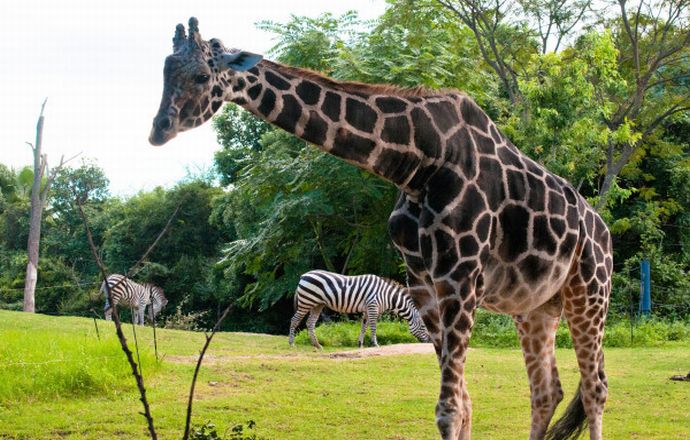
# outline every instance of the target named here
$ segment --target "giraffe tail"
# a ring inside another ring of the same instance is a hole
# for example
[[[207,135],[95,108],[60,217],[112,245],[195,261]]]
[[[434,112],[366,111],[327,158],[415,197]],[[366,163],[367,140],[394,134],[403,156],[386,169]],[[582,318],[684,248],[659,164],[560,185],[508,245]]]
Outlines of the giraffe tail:
[[[561,418],[554,423],[548,430],[544,440],[568,440],[577,439],[583,431],[587,425],[587,418],[581,398],[581,382],[577,388],[577,392],[569,404]]]

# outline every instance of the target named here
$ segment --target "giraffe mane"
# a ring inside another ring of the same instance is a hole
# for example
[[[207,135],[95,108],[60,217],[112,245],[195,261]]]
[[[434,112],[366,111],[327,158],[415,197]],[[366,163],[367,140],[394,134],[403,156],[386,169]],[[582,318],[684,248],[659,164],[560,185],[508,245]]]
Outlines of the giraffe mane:
[[[339,81],[326,76],[319,72],[309,69],[294,67],[266,60],[261,61],[268,66],[286,74],[310,80],[320,85],[339,91],[352,94],[379,95],[385,95],[403,97],[424,97],[437,96],[448,93],[460,93],[456,90],[452,89],[433,89],[425,86],[405,87],[387,84],[375,84],[353,81]]]

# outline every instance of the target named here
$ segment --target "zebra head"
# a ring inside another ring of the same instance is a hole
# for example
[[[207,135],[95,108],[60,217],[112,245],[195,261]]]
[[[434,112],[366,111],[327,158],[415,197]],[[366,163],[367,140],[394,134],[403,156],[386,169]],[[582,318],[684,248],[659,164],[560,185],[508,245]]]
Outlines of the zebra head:
[[[412,311],[412,315],[409,320],[409,325],[411,333],[421,342],[426,343],[431,342],[431,339],[429,335],[426,327],[418,311],[417,311],[415,307]]]
[[[164,294],[163,289],[157,286],[152,286],[151,291],[151,302],[153,310],[153,317],[157,316],[164,306],[165,307],[167,305],[168,301]]]

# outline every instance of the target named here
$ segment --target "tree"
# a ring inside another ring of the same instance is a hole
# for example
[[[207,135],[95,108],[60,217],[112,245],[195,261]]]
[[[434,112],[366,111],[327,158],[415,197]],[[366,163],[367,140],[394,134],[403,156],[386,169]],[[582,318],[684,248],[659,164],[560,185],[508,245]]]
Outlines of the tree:
[[[283,131],[263,124],[256,131],[254,125],[245,123],[251,116],[243,110],[230,107],[217,118],[214,125],[224,146],[223,152],[216,155],[216,165],[226,177],[230,175],[228,193],[217,199],[213,218],[235,238],[227,244],[220,264],[232,295],[245,307],[257,306],[263,312],[294,291],[299,276],[310,269],[323,268],[342,273],[359,273],[370,272],[393,276],[400,274],[400,258],[388,238],[386,220],[395,201],[396,191],[392,185],[308,146],[305,142]],[[362,36],[355,31],[362,25],[351,12],[336,20],[328,13],[314,19],[294,16],[288,24],[262,23],[263,27],[280,34],[274,52],[281,62],[328,72],[333,76],[359,80],[363,79],[349,55]],[[246,135],[261,132],[260,143]]]
[[[84,159],[79,167],[64,167],[57,175],[51,188],[51,200],[45,224],[42,245],[43,252],[62,257],[66,265],[79,267],[79,272],[85,277],[95,276],[99,273],[98,267],[90,256],[90,251],[84,232],[83,221],[80,216],[76,202],[80,203],[89,219],[91,232],[97,243],[101,243],[106,230],[111,225],[110,214],[116,210],[120,202],[116,199],[111,199],[108,190],[109,182],[102,169],[93,162]]]
[[[625,86],[607,94],[614,105],[612,111],[604,114],[604,120],[611,132],[621,134],[609,138],[606,147],[606,161],[603,178],[596,207],[601,210],[606,204],[610,190],[623,169],[644,146],[655,141],[660,128],[678,119],[679,115],[690,111],[690,3],[686,0],[639,0],[635,2],[619,0],[620,16],[612,21],[616,43],[619,50],[618,64]]]
[[[37,273],[39,254],[39,244],[41,232],[41,221],[49,190],[56,175],[65,163],[63,155],[58,166],[52,170],[48,171],[47,156],[42,153],[42,144],[44,117],[43,113],[47,100],[43,102],[37,124],[35,144],[28,143],[32,150],[34,158],[34,173],[31,194],[31,209],[28,241],[27,245],[28,261],[26,270],[23,311],[31,313],[35,312],[35,291],[37,280]],[[47,173],[47,177],[45,183],[41,189],[42,182]]]

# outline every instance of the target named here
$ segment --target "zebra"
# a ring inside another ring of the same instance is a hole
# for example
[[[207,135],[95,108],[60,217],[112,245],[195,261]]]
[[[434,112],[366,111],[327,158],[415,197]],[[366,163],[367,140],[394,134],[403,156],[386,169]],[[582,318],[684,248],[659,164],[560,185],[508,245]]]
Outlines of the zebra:
[[[372,274],[353,276],[347,276],[321,270],[314,270],[301,275],[294,297],[295,313],[291,320],[289,335],[290,346],[294,346],[295,329],[308,312],[307,326],[312,344],[317,348],[321,348],[314,332],[315,325],[322,310],[325,306],[337,312],[346,313],[364,313],[359,338],[359,347],[363,346],[367,323],[370,325],[372,345],[378,346],[376,335],[376,322],[382,313],[389,310],[408,321],[411,333],[422,342],[430,342],[426,327],[405,288],[396,282]]]
[[[137,283],[119,274],[111,274],[107,279],[114,305],[121,304],[129,305],[133,310],[133,323],[136,324],[144,325],[145,306],[152,305],[148,312],[152,321],[156,316],[168,302],[165,296],[162,288],[148,283],[142,284]],[[109,302],[104,280],[99,291],[105,293],[105,303],[104,310],[106,320],[112,320],[112,308]]]

